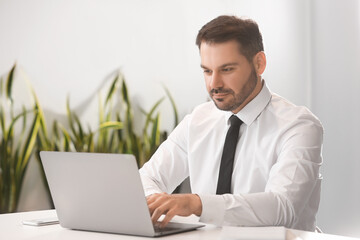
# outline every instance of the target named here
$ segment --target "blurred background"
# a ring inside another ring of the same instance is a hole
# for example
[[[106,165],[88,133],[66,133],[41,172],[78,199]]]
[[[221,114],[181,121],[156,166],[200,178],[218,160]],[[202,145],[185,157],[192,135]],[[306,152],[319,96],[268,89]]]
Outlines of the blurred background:
[[[186,0],[177,1],[153,0],[0,0],[0,74],[6,74],[15,63],[27,75],[45,111],[52,112],[54,118],[66,115],[66,97],[70,97],[72,106],[77,109],[81,118],[92,124],[98,119],[93,110],[100,89],[119,70],[124,74],[132,101],[147,111],[160,97],[165,96],[163,84],[169,89],[177,105],[180,120],[197,105],[208,99],[200,66],[199,52],[195,44],[196,34],[203,25],[219,15],[228,14],[252,18],[258,23],[263,36],[268,65],[263,76],[271,90],[283,96],[298,105],[305,105],[320,118],[325,128],[323,155],[324,161],[322,169],[323,180],[320,209],[318,215],[318,225],[326,233],[360,237],[360,150],[359,146],[360,126],[360,0],[200,0],[196,1]],[[18,210],[25,211],[49,208],[37,167],[35,162],[31,162],[26,177]],[[161,128],[170,131],[173,125],[172,105],[165,101],[161,106]],[[17,98],[21,99],[24,95],[18,94]]]

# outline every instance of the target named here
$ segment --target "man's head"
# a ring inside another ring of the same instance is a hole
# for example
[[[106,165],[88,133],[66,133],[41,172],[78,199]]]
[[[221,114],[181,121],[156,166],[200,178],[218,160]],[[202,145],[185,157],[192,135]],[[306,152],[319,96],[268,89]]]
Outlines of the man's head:
[[[250,19],[241,19],[234,16],[228,16],[224,15],[216,18],[204,25],[199,32],[196,39],[196,43],[200,49],[202,43],[204,42],[209,44],[213,44],[222,43],[229,41],[234,40],[238,43],[239,47],[240,54],[244,55],[250,63],[254,55],[261,51],[264,51],[262,36],[259,30],[257,23]]]
[[[204,71],[204,75],[207,89],[216,106],[220,109],[237,113],[259,93],[262,87],[261,80],[261,74],[265,71],[266,60],[263,48],[262,37],[257,25],[253,20],[245,20],[232,16],[221,16],[206,24],[199,32],[196,41],[200,51],[201,59],[201,66]]]

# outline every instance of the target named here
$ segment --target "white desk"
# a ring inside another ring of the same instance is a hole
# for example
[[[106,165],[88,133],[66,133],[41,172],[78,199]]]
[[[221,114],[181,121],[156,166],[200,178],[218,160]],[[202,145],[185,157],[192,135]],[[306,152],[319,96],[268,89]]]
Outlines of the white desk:
[[[22,220],[27,220],[52,217],[56,216],[56,212],[53,210],[48,210],[44,211],[39,211],[8,214],[0,214],[0,240],[21,240],[23,239],[30,240],[34,239],[39,240],[54,240],[58,239],[75,240],[115,240],[113,239],[120,240],[127,239],[131,240],[140,239],[151,239],[151,238],[102,233],[81,231],[71,230],[62,228],[59,224],[39,227],[22,225]],[[212,225],[206,225],[206,226],[197,230],[163,237],[156,239],[191,240],[218,240],[223,239],[230,232],[227,230],[238,231],[235,238],[231,237],[230,239],[241,239],[241,232],[243,231],[247,232],[252,231],[256,233],[257,231],[261,232],[262,228],[224,228],[224,229],[216,227]],[[349,240],[354,238],[343,237],[326,234],[311,233],[303,231],[291,230],[287,230],[286,237],[287,240],[297,240],[301,239],[306,240],[312,239],[321,240],[336,240],[345,239]],[[178,217],[175,219],[181,222],[196,222],[197,218],[191,217],[186,218]],[[260,238],[270,240],[269,235],[264,238]],[[252,240],[260,239],[253,236]]]
[[[53,225],[36,227],[34,226],[27,226],[22,224],[22,220],[28,220],[40,218],[46,218],[56,216],[55,210],[48,210],[44,211],[38,211],[8,214],[0,214],[0,240],[21,240],[23,239],[30,240],[34,239],[39,240],[53,240],[57,239],[66,240],[114,240],[112,239],[120,240],[127,239],[131,240],[140,239],[144,239],[148,240],[152,238],[103,233],[72,230],[63,228],[58,224]],[[189,232],[156,238],[160,239],[197,240],[206,240],[219,239],[219,234],[221,233],[221,229],[213,226],[206,226],[201,229]],[[179,218],[177,220],[185,222],[194,222],[195,218]]]

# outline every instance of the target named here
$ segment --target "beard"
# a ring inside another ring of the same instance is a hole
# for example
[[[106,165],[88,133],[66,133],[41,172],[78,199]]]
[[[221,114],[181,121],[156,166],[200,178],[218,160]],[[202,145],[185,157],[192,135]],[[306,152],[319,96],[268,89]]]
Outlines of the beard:
[[[235,92],[231,89],[218,88],[216,89],[211,89],[209,93],[211,98],[218,109],[226,111],[232,111],[236,109],[242,105],[245,101],[252,93],[257,85],[257,81],[258,81],[255,69],[254,70],[254,66],[250,75],[247,81],[244,86],[239,93],[235,94]],[[226,100],[222,98],[216,99],[215,101],[214,97],[214,93],[224,93],[228,94],[232,96],[232,99],[231,99],[226,102]]]

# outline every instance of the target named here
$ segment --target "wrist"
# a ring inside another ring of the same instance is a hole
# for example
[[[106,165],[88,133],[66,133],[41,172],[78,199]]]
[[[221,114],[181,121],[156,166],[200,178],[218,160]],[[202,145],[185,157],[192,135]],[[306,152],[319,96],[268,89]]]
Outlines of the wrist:
[[[193,202],[192,206],[194,207],[193,212],[195,215],[200,216],[202,212],[202,203],[200,197],[196,194],[192,194],[192,202]]]

